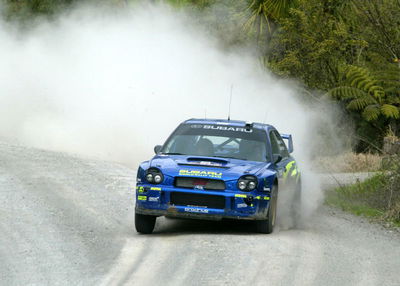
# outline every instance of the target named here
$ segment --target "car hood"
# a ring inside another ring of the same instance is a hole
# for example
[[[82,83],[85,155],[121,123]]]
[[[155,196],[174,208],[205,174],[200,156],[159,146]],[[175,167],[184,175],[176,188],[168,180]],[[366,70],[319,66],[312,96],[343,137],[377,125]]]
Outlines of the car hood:
[[[226,181],[231,180],[236,180],[240,176],[248,174],[257,176],[260,171],[270,166],[270,162],[259,162],[228,158],[178,155],[157,155],[149,162],[151,167],[155,167],[160,169],[164,175],[173,177],[178,176],[184,176],[199,177],[215,179],[221,179]]]

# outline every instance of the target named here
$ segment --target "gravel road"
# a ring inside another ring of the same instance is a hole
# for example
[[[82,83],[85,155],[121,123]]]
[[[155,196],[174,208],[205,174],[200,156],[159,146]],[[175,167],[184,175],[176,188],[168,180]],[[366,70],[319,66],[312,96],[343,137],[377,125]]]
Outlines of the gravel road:
[[[250,223],[189,221],[182,220],[158,219],[154,235],[139,235],[134,231],[133,218],[135,172],[119,164],[79,158],[61,153],[44,151],[0,143],[0,285],[250,285],[400,285],[400,234],[359,218],[322,206],[302,229],[290,230],[277,229],[272,235],[253,234]]]

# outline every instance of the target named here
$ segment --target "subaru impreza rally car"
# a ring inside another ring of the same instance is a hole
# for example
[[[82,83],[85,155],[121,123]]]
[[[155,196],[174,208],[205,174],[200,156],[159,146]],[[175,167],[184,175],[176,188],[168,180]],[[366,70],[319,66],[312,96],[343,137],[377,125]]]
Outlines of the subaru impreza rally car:
[[[290,206],[295,210],[300,200],[300,173],[294,159],[290,154],[293,150],[292,136],[280,134],[272,125],[256,123],[247,123],[243,121],[198,119],[190,119],[180,124],[162,146],[158,145],[154,148],[156,155],[150,160],[140,164],[137,175],[135,218],[136,230],[141,233],[151,233],[154,229],[156,218],[160,216],[217,220],[225,218],[254,220],[258,232],[272,233],[276,219],[278,194],[290,186],[294,189],[293,201],[286,205]],[[287,147],[282,138],[288,141]]]

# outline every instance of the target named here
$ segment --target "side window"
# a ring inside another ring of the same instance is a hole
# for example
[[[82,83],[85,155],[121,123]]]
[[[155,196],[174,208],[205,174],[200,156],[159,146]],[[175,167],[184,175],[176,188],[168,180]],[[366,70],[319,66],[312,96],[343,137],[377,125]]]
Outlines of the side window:
[[[278,142],[276,137],[273,131],[271,131],[270,134],[271,146],[272,150],[272,154],[280,154],[280,151]]]
[[[274,130],[272,132],[275,136],[278,146],[279,150],[279,155],[280,153],[283,158],[289,157],[289,153],[287,149],[286,145],[278,132]]]

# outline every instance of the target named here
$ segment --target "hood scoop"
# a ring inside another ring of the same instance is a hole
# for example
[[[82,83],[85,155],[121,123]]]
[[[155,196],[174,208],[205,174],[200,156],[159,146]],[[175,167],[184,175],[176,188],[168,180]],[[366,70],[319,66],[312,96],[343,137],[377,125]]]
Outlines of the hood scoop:
[[[200,166],[204,167],[223,168],[228,168],[230,167],[226,166],[229,162],[229,161],[221,159],[209,157],[189,157],[183,162],[179,162],[178,165]]]

